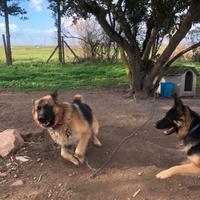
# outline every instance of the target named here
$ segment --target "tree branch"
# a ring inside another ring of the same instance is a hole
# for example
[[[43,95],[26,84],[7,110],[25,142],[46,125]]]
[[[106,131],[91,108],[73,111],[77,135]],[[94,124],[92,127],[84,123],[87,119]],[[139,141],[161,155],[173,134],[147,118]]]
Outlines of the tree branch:
[[[109,0],[104,0],[104,2],[108,7],[112,13],[114,18],[115,18],[115,19],[120,25],[120,26],[128,40],[130,44],[131,45],[135,48],[136,48],[139,53],[140,51],[138,44],[134,35],[131,31],[131,29],[130,25],[127,21],[125,17],[125,13],[122,10],[121,6],[116,5],[118,6],[116,7],[110,0],[108,1]],[[117,11],[116,9],[117,8]]]
[[[151,32],[151,34],[148,41],[146,45],[146,47],[142,56],[142,60],[144,61],[145,64],[148,60],[149,56],[152,46],[156,39],[157,33],[158,35],[158,30],[157,28],[153,28]]]
[[[167,62],[166,66],[170,66],[173,62],[186,53],[200,46],[200,42],[197,43],[183,50],[177,54],[171,59]]]
[[[63,36],[67,38],[71,38],[81,40],[86,43],[88,42],[84,39],[80,37],[72,36],[70,33],[70,36],[69,36],[62,32]]]

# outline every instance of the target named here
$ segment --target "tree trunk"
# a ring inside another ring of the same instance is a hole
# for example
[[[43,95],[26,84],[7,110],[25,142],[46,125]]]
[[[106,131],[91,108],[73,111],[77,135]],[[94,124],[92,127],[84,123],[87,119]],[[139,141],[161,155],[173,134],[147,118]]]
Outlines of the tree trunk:
[[[133,90],[133,87],[132,74],[130,65],[127,59],[127,57],[123,49],[124,48],[119,47],[120,51],[120,53],[121,59],[124,65],[126,73],[127,76],[130,89],[131,90]]]
[[[140,59],[138,59],[138,57],[133,54],[127,54],[128,58],[128,62],[130,66],[131,70],[132,80],[133,92],[137,94],[141,93],[142,91],[142,77],[141,70],[140,70],[142,67],[142,63]]]
[[[59,62],[62,66],[63,63],[62,50],[62,46],[61,31],[61,14],[60,5],[60,1],[58,1],[57,4],[57,33],[58,49],[58,56]]]
[[[6,48],[7,54],[7,56],[6,61],[8,65],[12,65],[12,57],[11,46],[10,37],[9,22],[9,17],[7,4],[7,0],[4,0],[4,12],[5,22],[6,38],[6,42],[7,50]]]

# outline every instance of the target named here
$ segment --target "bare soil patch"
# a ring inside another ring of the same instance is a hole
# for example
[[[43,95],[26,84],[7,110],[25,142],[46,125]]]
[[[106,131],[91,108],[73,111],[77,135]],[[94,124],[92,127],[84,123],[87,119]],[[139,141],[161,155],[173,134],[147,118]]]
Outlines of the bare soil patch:
[[[154,124],[170,107],[173,103],[172,99],[159,98],[154,104],[154,99],[142,100],[136,103],[131,99],[127,99],[123,97],[123,88],[110,88],[108,89],[80,90],[60,93],[60,100],[71,101],[74,94],[79,93],[83,95],[85,99],[91,106],[95,112],[100,122],[101,127],[99,137],[103,144],[103,148],[97,148],[91,144],[89,144],[87,155],[88,162],[92,168],[97,168],[105,162],[114,148],[124,137],[129,135],[151,117],[152,119],[140,130],[138,134],[123,144],[103,171],[94,179],[90,178],[91,171],[86,164],[77,168],[69,162],[65,161],[60,157],[59,148],[50,138],[48,134],[35,126],[31,114],[32,100],[44,95],[49,92],[33,92],[29,93],[21,92],[0,92],[0,131],[10,128],[17,128],[26,133],[39,133],[25,138],[25,146],[16,153],[3,159],[0,158],[0,191],[0,200],[44,200],[48,199],[57,200],[65,200],[69,199],[76,200],[126,200],[130,199],[143,200],[187,200],[199,199],[200,193],[200,180],[198,176],[184,175],[186,176],[175,176],[166,180],[158,180],[154,177],[159,171],[185,161],[186,157],[181,150],[181,144],[177,139],[175,135],[167,136],[163,135],[161,131],[155,129]],[[199,97],[194,98],[185,98],[184,102],[191,106],[195,111],[200,112],[200,104]],[[30,159],[26,162],[22,162],[16,160],[16,156],[25,156]],[[22,180],[19,185],[11,185],[19,180]],[[133,198],[133,194],[140,189],[140,192]],[[155,113],[152,118],[151,113],[155,106]]]

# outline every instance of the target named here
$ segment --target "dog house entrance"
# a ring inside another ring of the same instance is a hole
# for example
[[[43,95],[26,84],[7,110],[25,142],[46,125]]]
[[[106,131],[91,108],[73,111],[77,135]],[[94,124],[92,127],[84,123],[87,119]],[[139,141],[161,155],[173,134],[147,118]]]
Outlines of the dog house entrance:
[[[183,90],[188,91],[192,91],[193,79],[193,75],[191,71],[188,71],[185,76],[185,89]]]

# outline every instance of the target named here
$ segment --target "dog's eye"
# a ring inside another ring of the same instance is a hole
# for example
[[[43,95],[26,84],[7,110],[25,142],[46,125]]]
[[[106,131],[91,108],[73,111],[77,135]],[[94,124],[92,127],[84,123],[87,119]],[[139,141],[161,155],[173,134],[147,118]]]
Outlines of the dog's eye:
[[[38,106],[37,109],[39,112],[41,110],[41,106]]]
[[[48,108],[49,106],[50,105],[46,104],[42,106],[45,108]]]

